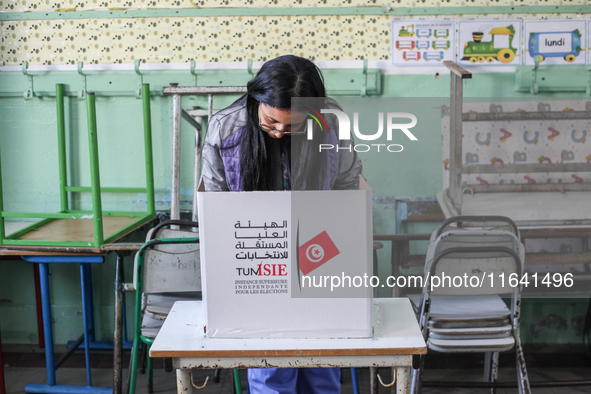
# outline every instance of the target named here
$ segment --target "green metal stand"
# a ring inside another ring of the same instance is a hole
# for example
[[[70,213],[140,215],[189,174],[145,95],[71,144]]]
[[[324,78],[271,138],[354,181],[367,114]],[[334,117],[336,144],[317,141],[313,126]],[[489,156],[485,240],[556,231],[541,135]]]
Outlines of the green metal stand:
[[[155,205],[151,131],[150,93],[148,84],[142,84],[146,186],[145,188],[117,187],[101,187],[100,177],[96,110],[95,93],[87,92],[86,103],[90,161],[91,181],[91,187],[68,186],[67,181],[66,143],[64,105],[64,84],[56,84],[57,135],[58,140],[60,202],[61,208],[60,213],[12,212],[4,211],[2,193],[1,160],[0,161],[0,245],[33,246],[78,247],[93,247],[98,248],[103,244],[112,242],[145,223],[155,218]],[[85,241],[28,240],[19,238],[28,233],[36,230],[56,219],[68,219],[93,220],[94,230],[94,242]],[[147,193],[147,212],[119,212],[102,210],[101,193]],[[92,211],[71,210],[68,197],[68,192],[90,192],[92,196]],[[6,217],[17,218],[39,218],[44,219],[6,237],[4,223]],[[103,220],[104,216],[135,218],[133,222],[105,237],[103,230]]]

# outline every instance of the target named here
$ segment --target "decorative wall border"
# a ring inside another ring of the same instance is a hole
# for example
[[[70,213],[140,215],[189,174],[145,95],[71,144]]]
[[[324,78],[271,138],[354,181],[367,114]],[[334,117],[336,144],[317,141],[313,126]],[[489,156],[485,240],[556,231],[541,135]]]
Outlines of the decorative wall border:
[[[524,14],[591,13],[591,5],[561,5],[557,6],[500,6],[440,7],[337,7],[309,7],[246,8],[210,8],[178,9],[128,9],[106,10],[73,11],[33,12],[6,12],[0,13],[0,21],[40,20],[63,19],[98,19],[131,18],[189,17],[203,17],[258,16],[317,16],[350,15],[411,16],[452,15],[509,14]]]

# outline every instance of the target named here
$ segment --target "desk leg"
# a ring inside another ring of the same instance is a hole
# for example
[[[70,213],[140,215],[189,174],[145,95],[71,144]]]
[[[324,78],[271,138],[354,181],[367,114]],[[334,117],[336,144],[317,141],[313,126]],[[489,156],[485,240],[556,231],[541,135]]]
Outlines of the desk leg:
[[[410,385],[409,372],[410,372],[408,367],[400,367],[396,369],[396,394],[410,394]]]
[[[390,394],[396,394],[398,393],[397,389],[398,385],[397,380],[397,369],[396,367],[392,367],[390,368],[391,372],[391,376],[392,380],[396,379],[396,381],[394,385],[392,386],[390,386]]]
[[[371,367],[369,368],[370,380],[370,394],[377,394],[378,392],[377,368],[378,367]]]
[[[393,277],[398,278],[400,271],[400,243],[392,240],[391,245],[391,268],[392,272],[391,273]],[[399,292],[398,287],[394,286],[392,289],[392,297],[396,298],[399,296]]]
[[[177,383],[177,394],[192,394],[191,374],[193,372],[189,369],[176,369]]]
[[[4,366],[2,356],[2,350],[1,333],[0,336],[0,394],[6,394],[5,382],[4,373]]]
[[[90,271],[90,265],[88,264],[80,263],[80,269],[81,283],[83,300],[82,301],[83,312],[84,328],[84,341],[85,355],[87,378],[87,383],[89,387],[92,386],[90,363],[89,356],[90,334],[92,327],[89,327],[91,323],[90,315],[92,311],[92,308],[89,304],[91,300],[89,300],[88,294],[91,290],[89,288],[88,272]]]
[[[122,309],[123,305],[122,282],[122,273],[123,257],[117,252],[116,259],[115,290],[114,321],[114,371],[113,394],[122,394],[122,348],[123,344],[122,327],[123,326],[122,321],[123,316]]]
[[[38,339],[38,343],[40,348],[45,348],[44,336],[43,323],[42,300],[40,285],[40,280],[38,263],[33,263],[35,290],[36,305],[37,321]]]
[[[92,264],[84,264],[85,268],[85,276],[86,291],[85,295],[87,298],[88,313],[87,317],[88,325],[88,333],[89,343],[95,342],[95,332],[94,309],[93,287],[92,282]]]
[[[55,386],[56,382],[53,337],[52,325],[51,308],[49,285],[49,269],[47,263],[39,263],[40,283],[42,299],[42,307],[44,331],[47,378],[47,384],[50,386]]]

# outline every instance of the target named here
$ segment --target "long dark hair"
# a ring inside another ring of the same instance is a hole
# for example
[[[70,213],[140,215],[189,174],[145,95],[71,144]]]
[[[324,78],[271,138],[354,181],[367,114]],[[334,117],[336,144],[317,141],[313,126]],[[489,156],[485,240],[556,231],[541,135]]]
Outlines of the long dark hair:
[[[259,103],[264,103],[277,109],[292,109],[292,97],[326,97],[326,92],[322,75],[319,69],[314,63],[307,59],[291,55],[284,55],[271,60],[265,63],[254,78],[247,83],[247,93],[234,103],[243,105],[245,100],[247,115],[246,131],[241,142],[240,168],[244,191],[269,190],[273,188],[273,179],[265,142],[265,132],[260,130],[258,113]],[[318,133],[314,133],[315,139],[307,142],[305,135],[293,136],[291,151],[291,179],[292,189],[319,189],[318,171],[323,169],[321,158],[312,147],[312,142],[317,139]]]

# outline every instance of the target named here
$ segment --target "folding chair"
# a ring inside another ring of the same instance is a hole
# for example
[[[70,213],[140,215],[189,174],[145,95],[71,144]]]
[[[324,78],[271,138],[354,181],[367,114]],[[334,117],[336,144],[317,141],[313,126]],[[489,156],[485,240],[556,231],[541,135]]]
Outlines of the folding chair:
[[[515,223],[508,218],[496,216],[483,217],[460,216],[445,220],[433,234],[428,248],[424,273],[424,282],[419,319],[419,324],[429,349],[440,352],[485,352],[485,382],[491,383],[491,393],[495,392],[493,385],[497,378],[499,352],[516,348],[516,361],[519,394],[531,393],[520,338],[520,311],[521,289],[519,283],[514,287],[508,286],[509,275],[514,274],[520,280],[522,276],[525,250],[519,238],[519,232]],[[420,393],[424,359],[421,359],[421,369],[412,371],[411,388],[413,393]],[[468,278],[475,277],[478,281],[470,279],[470,283],[454,286],[452,281],[454,277],[464,278],[466,273]],[[501,294],[510,294],[512,299],[510,311],[500,297]],[[444,276],[453,278],[442,287],[435,287],[434,276],[439,282]],[[479,223],[478,227],[464,227],[469,223]],[[500,275],[505,277],[504,284]]]
[[[130,375],[129,394],[135,393],[139,358],[140,341],[146,346],[147,354],[174,302],[181,300],[193,300],[201,298],[201,280],[199,256],[199,241],[196,222],[170,220],[159,224],[148,233],[147,240],[135,257],[133,286],[136,291],[135,322],[134,339]],[[148,355],[147,365],[148,393],[153,391],[152,360]],[[188,226],[196,231],[178,230],[165,228],[172,225],[177,226]]]

